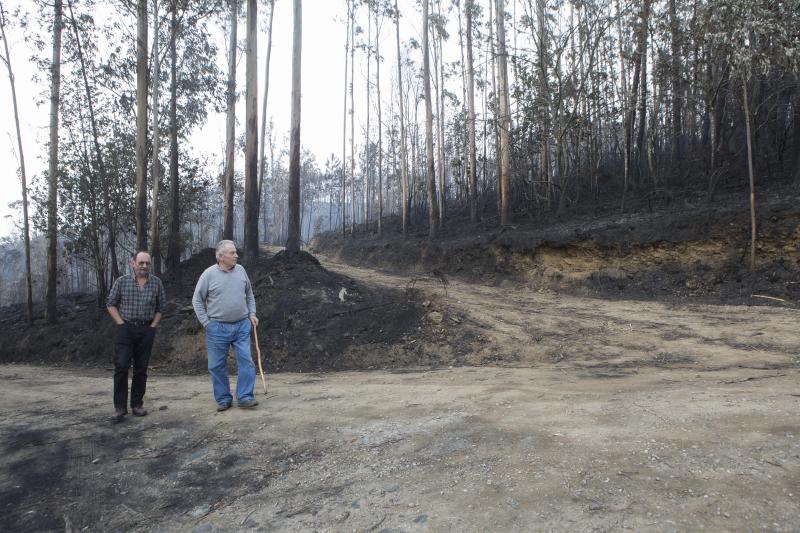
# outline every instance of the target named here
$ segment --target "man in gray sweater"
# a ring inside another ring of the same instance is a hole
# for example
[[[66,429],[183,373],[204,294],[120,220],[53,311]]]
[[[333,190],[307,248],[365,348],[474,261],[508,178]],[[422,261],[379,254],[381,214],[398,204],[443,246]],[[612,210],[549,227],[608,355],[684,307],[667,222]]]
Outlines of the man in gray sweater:
[[[225,411],[233,405],[226,367],[229,348],[233,347],[237,363],[237,379],[236,394],[238,408],[252,408],[259,404],[254,398],[255,366],[251,356],[250,339],[251,332],[258,324],[255,301],[250,281],[244,268],[238,264],[238,254],[235,244],[229,240],[221,240],[216,249],[217,263],[204,271],[198,280],[192,301],[195,312],[205,331],[209,370],[218,411]]]

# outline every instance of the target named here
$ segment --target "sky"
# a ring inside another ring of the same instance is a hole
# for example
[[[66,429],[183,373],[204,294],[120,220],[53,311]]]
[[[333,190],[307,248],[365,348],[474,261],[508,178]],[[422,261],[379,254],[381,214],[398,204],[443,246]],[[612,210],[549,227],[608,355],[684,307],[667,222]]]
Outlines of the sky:
[[[345,0],[304,0],[303,7],[301,145],[315,154],[320,167],[332,153],[341,158],[343,112],[345,24],[346,9]],[[46,142],[48,138],[49,104],[48,87],[31,81],[36,70],[29,59],[32,52],[18,29],[10,27],[7,31],[12,64],[14,70],[28,182],[47,167]],[[291,67],[293,17],[291,0],[276,0],[268,104],[268,114],[273,117],[278,143],[288,134],[290,125]],[[21,200],[21,187],[16,171],[18,167],[18,152],[10,86],[6,70],[3,64],[0,73],[0,219],[0,237],[10,235],[13,229],[12,219],[21,220],[21,210],[9,210],[8,203]],[[393,22],[385,18],[381,33],[381,54],[384,58],[381,69],[382,98],[386,101],[391,95],[391,84],[396,74],[396,52]],[[191,141],[198,150],[216,155],[224,153],[225,119],[224,114],[212,114],[207,122],[193,137]],[[420,21],[409,0],[400,3],[402,40],[412,36],[419,40]],[[266,55],[266,31],[259,34],[258,52],[259,84],[258,116],[260,120],[264,83],[264,63]],[[365,99],[359,95],[365,84],[365,69],[356,58],[356,106]],[[226,36],[220,22],[218,41],[222,73],[228,72],[225,63]],[[6,12],[12,12],[18,5],[28,10],[33,7],[32,0],[1,0]],[[237,66],[238,90],[244,91],[245,60],[243,53]],[[244,123],[244,94],[237,103],[237,136]],[[243,43],[246,30],[244,16],[238,25],[239,38]],[[264,8],[259,15],[265,28],[268,12]],[[356,135],[359,135],[358,116],[361,111],[357,109]]]

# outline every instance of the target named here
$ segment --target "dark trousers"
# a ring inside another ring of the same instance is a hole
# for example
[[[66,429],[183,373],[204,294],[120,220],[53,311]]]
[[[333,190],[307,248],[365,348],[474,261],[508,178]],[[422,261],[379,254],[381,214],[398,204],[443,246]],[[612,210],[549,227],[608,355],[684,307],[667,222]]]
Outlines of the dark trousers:
[[[131,384],[130,407],[138,407],[143,405],[143,398],[146,390],[147,370],[156,330],[148,325],[138,325],[125,323],[116,326],[115,339],[114,404],[115,408],[126,408],[128,393],[128,371],[133,365],[133,375]]]

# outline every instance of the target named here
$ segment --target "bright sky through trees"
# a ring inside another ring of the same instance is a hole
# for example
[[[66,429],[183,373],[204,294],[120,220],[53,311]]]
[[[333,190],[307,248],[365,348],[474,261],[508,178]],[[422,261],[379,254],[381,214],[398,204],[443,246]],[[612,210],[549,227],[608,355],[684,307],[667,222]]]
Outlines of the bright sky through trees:
[[[341,152],[341,104],[343,82],[346,8],[344,1],[314,0],[304,3],[304,34],[302,72],[303,80],[301,140],[304,149],[313,153],[319,162]],[[32,77],[38,72],[30,60],[33,50],[24,40],[23,32],[16,26],[7,29],[15,74],[27,170],[30,182],[33,176],[47,170],[46,150],[48,117],[47,92],[49,88],[45,81],[33,82]],[[289,132],[291,78],[292,6],[289,0],[276,0],[268,113],[274,120],[276,147],[281,148]],[[7,72],[4,67],[0,79],[0,107],[3,111],[0,123],[0,168],[5,169],[0,178],[0,236],[9,236],[13,231],[13,224],[21,220],[20,209],[9,209],[8,204],[21,198],[19,179],[13,170],[18,168],[16,140]],[[194,134],[192,142],[195,151],[207,153],[214,162],[221,164],[224,156],[225,134],[225,113],[212,114],[207,123]],[[238,67],[237,137],[244,132],[244,13],[239,30],[240,52]],[[419,20],[411,2],[400,1],[402,35],[419,40]],[[266,25],[268,10],[260,5],[259,66],[259,110],[264,82],[263,61],[266,50]],[[395,65],[393,42],[394,24],[390,18],[384,18],[381,47],[385,65]],[[366,67],[364,61],[356,61],[356,121],[366,111],[359,108],[365,86]],[[221,19],[209,24],[218,28],[217,37],[220,66],[225,71],[226,30]],[[3,0],[4,9],[10,14],[18,7],[29,11],[33,6],[29,0]],[[393,68],[383,68],[382,84],[389,89],[395,77]],[[386,89],[382,98],[386,101],[394,96],[394,91]],[[135,31],[135,18],[130,14],[131,31]],[[237,162],[237,168],[241,169],[243,163]]]

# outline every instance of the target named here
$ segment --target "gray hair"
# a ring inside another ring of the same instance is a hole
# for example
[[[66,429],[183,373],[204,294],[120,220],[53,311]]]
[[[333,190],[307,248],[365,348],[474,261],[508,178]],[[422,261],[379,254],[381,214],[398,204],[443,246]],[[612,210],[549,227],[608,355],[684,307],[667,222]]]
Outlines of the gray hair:
[[[223,256],[225,248],[230,245],[236,248],[236,246],[234,242],[230,240],[222,240],[217,244],[216,251],[216,259],[219,260]]]

